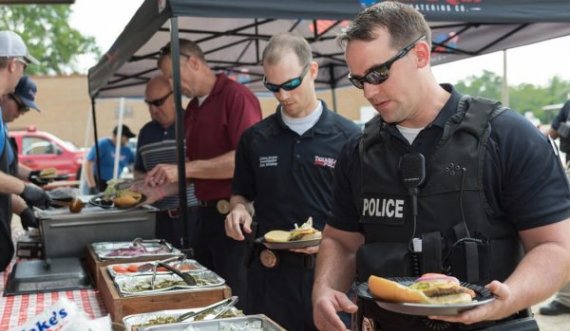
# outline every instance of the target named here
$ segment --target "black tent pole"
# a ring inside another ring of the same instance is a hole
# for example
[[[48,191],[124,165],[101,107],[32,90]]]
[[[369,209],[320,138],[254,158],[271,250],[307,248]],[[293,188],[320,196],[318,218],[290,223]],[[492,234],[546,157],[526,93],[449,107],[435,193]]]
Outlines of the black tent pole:
[[[188,243],[185,237],[188,230],[188,218],[187,197],[185,167],[185,151],[184,140],[185,136],[184,115],[184,110],[182,107],[180,81],[180,59],[179,42],[178,17],[171,17],[170,22],[170,26],[171,44],[170,42],[171,53],[173,89],[176,111],[176,155],[178,170],[178,185],[179,209],[182,222],[182,229],[183,233],[180,244],[182,248],[188,248]]]
[[[338,112],[337,107],[336,86],[336,81],[334,67],[332,64],[328,66],[329,72],[331,90],[332,98],[332,104],[333,110],[334,112]]]
[[[91,99],[91,104],[92,110],[91,108],[94,133],[94,142],[96,158],[95,159],[95,165],[97,173],[96,183],[97,187],[97,191],[100,187],[99,183],[102,179],[101,180],[100,158],[100,154],[98,144],[98,135],[95,107],[95,99],[93,96]]]

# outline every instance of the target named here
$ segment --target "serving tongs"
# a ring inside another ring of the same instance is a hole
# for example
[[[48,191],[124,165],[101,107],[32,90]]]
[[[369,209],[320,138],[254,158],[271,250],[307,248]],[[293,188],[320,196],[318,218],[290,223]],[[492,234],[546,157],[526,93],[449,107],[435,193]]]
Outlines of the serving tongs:
[[[181,261],[185,259],[185,255],[179,256],[170,257],[166,259],[158,261],[155,261],[149,262],[140,266],[139,265],[138,271],[147,271],[152,270],[151,287],[153,291],[155,287],[155,281],[157,273],[157,268],[159,265],[162,266],[171,271],[176,270],[176,272],[180,272],[176,269],[175,269],[169,265],[167,263],[178,260],[182,260]]]
[[[206,313],[204,312],[210,313],[210,311],[214,312],[214,316],[208,319],[214,319],[226,312],[234,306],[238,301],[238,296],[232,296],[232,297],[206,307],[200,310],[186,313],[181,315],[176,319],[176,323],[178,323],[201,314]],[[216,309],[223,307],[219,311],[215,312]]]
[[[163,239],[147,239],[147,240],[140,238],[135,238],[132,242],[132,246],[137,247],[137,246],[142,248],[145,252],[148,252],[147,248],[143,245],[146,243],[151,244],[157,244],[165,246],[169,252],[173,252],[173,246],[168,242]]]

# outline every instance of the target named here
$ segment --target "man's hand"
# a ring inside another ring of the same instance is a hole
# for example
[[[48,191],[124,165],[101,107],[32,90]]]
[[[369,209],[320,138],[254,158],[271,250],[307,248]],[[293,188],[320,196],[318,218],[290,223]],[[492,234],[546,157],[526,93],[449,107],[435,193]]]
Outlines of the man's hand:
[[[26,183],[23,191],[20,195],[26,202],[29,206],[34,206],[38,207],[42,209],[47,209],[49,206],[50,199],[46,192],[42,189],[37,186],[28,183],[27,185]]]
[[[239,203],[230,211],[225,220],[225,227],[226,235],[236,240],[241,241],[245,239],[244,235],[241,228],[241,224],[243,224],[243,231],[249,234],[252,232],[251,228],[252,218],[251,216],[243,204]]]
[[[38,227],[38,223],[36,218],[32,209],[28,207],[21,212],[19,216],[20,216],[22,226],[24,230],[28,230],[29,227],[37,228]]]
[[[455,323],[471,324],[483,321],[494,320],[498,320],[507,317],[512,314],[511,308],[512,293],[508,285],[495,280],[486,286],[493,295],[494,293],[496,299],[492,302],[488,304],[480,306],[474,309],[463,312],[455,316],[430,316],[429,318]]]
[[[331,289],[324,291],[319,291],[318,296],[315,296],[313,303],[313,315],[315,324],[318,329],[322,331],[348,331],[345,325],[336,313],[342,311],[349,313],[353,313],[357,311],[357,307],[344,293]]]
[[[303,248],[300,248],[290,249],[291,253],[292,252],[303,254],[311,255],[313,254],[317,254],[319,250],[320,245],[315,245],[317,246],[311,246]]]
[[[147,186],[153,187],[166,184],[174,183],[178,181],[178,170],[177,165],[167,164],[159,164],[152,169],[145,177],[144,181]]]

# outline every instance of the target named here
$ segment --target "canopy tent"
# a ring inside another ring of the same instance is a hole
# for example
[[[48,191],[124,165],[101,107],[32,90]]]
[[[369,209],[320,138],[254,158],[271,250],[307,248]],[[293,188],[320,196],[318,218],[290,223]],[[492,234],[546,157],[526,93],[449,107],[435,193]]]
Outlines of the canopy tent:
[[[139,9],[114,44],[97,65],[88,71],[90,97],[118,97],[141,96],[145,82],[156,73],[156,61],[159,49],[170,40],[170,18],[177,17],[180,37],[197,41],[206,54],[206,58],[213,69],[225,71],[237,80],[247,84],[255,92],[264,91],[261,81],[262,71],[260,64],[261,53],[269,38],[276,33],[284,31],[293,31],[302,35],[310,42],[320,67],[317,88],[332,88],[347,84],[346,76],[347,72],[342,52],[335,39],[338,32],[347,25],[349,20],[365,6],[378,1],[371,0],[245,0],[146,0]],[[515,0],[405,0],[422,12],[430,23],[434,39],[432,64],[435,65],[519,46],[570,34],[570,6],[566,0],[552,1]]]
[[[320,66],[317,88],[331,88],[334,108],[334,88],[348,84],[346,77],[348,73],[342,51],[336,42],[335,37],[362,8],[378,1],[371,0],[145,0],[108,52],[88,73],[89,94],[92,100],[95,137],[97,142],[97,132],[95,112],[95,98],[128,97],[142,97],[146,82],[157,73],[156,63],[159,49],[170,40],[173,60],[173,87],[177,113],[176,122],[178,172],[179,179],[185,177],[183,140],[184,129],[179,80],[179,37],[196,41],[204,51],[209,65],[217,71],[224,71],[231,77],[247,85],[254,91],[263,91],[262,80],[261,54],[269,38],[278,32],[292,31],[304,36],[312,46],[314,57]],[[562,36],[570,35],[570,18],[566,1],[504,0],[401,0],[420,10],[431,23],[434,55],[432,60],[434,65]],[[183,223],[187,224],[185,181],[179,181],[178,190]]]

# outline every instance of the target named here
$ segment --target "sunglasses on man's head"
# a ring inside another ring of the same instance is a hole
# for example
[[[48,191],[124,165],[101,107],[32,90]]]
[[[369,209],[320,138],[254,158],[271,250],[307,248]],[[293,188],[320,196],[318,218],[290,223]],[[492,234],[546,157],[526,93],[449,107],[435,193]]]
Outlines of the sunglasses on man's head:
[[[407,55],[410,50],[413,49],[418,41],[426,36],[422,35],[411,43],[400,50],[396,55],[385,62],[379,65],[373,67],[369,69],[363,77],[357,76],[350,74],[349,73],[348,78],[352,84],[356,87],[360,89],[364,89],[364,83],[368,83],[373,85],[377,85],[381,84],[386,81],[389,77],[391,67],[393,63]]]
[[[161,107],[172,93],[174,92],[172,91],[171,90],[168,94],[160,98],[152,100],[144,100],[147,105],[150,106]]]
[[[18,97],[11,93],[7,95],[16,103],[18,110],[19,113],[25,113],[29,111],[31,109],[25,105]]]
[[[307,64],[304,68],[300,76],[289,80],[279,85],[270,83],[267,80],[266,76],[264,76],[263,81],[264,86],[270,91],[274,93],[278,93],[281,88],[286,91],[290,91],[295,89],[301,85],[304,78],[308,71],[310,64]]]
[[[170,45],[164,45],[159,51],[159,53],[161,56],[166,55],[170,55],[171,53]],[[192,57],[191,56],[190,54],[186,54],[181,52],[179,54],[188,58]]]

